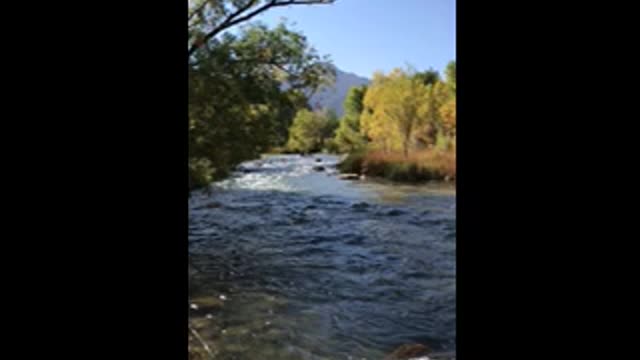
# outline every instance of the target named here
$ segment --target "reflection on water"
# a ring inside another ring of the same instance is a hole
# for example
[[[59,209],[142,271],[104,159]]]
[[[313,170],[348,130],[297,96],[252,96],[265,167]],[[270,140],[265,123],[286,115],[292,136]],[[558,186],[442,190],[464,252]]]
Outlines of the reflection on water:
[[[381,359],[398,345],[414,342],[426,343],[436,350],[449,351],[455,349],[455,189],[452,185],[402,186],[370,181],[345,181],[337,178],[335,167],[338,157],[325,155],[305,157],[288,155],[268,157],[243,164],[234,177],[214,185],[212,196],[197,194],[190,199],[189,238],[193,275],[190,279],[191,321],[218,359],[249,359],[258,357],[268,359]]]

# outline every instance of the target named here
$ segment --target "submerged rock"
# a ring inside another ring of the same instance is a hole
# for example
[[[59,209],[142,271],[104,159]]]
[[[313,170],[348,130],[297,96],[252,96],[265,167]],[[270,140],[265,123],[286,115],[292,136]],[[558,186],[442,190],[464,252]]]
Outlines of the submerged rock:
[[[405,214],[406,212],[399,209],[393,209],[386,212],[387,217],[388,216],[397,216]]]
[[[361,177],[357,174],[349,173],[345,174],[343,174],[339,175],[339,178],[343,180],[359,180],[360,178]]]
[[[364,202],[358,202],[360,203],[356,203],[351,206],[354,209],[359,210],[368,208],[371,206],[368,203]]]
[[[324,171],[325,169],[325,167],[323,166],[314,166],[313,169],[315,171]]]

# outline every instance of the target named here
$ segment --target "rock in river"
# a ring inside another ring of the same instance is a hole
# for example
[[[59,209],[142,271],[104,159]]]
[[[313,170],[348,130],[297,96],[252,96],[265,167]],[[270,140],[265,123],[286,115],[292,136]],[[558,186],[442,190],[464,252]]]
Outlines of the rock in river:
[[[339,175],[339,178],[345,180],[356,180],[360,179],[360,178],[358,174],[348,173],[347,174],[343,174]]]

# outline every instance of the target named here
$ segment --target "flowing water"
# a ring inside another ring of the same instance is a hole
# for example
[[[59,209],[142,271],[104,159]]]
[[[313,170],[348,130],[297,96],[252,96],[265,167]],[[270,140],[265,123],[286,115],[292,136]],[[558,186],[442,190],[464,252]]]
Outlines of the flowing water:
[[[399,345],[410,343],[424,343],[439,352],[455,352],[456,320],[455,256],[456,248],[455,189],[453,185],[401,185],[370,181],[339,180],[335,168],[338,157],[326,155],[309,156],[283,155],[267,157],[240,165],[242,169],[227,180],[215,184],[209,193],[197,192],[189,200],[190,301],[190,323],[217,359],[382,359]],[[325,170],[315,171],[313,166],[323,166]]]

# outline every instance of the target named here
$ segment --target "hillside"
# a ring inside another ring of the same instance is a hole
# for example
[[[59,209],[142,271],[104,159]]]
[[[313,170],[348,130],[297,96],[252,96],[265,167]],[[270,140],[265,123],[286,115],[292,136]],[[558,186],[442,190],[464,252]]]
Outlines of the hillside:
[[[355,74],[336,69],[336,79],[335,83],[332,87],[320,90],[313,96],[311,98],[309,104],[315,109],[327,108],[335,111],[338,117],[341,117],[343,113],[343,102],[350,87],[369,84],[369,79],[359,76]]]

